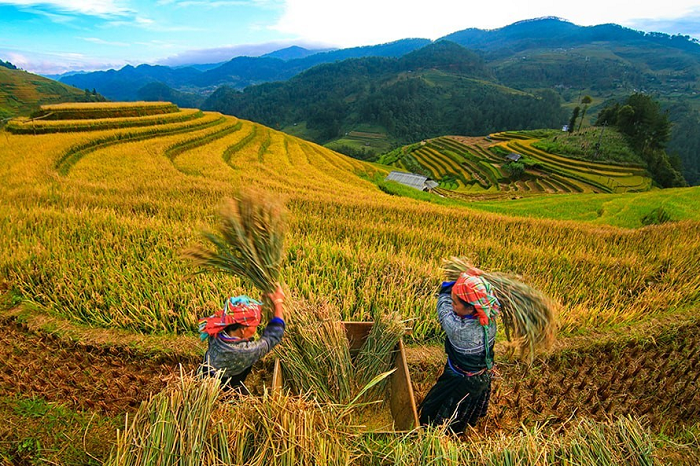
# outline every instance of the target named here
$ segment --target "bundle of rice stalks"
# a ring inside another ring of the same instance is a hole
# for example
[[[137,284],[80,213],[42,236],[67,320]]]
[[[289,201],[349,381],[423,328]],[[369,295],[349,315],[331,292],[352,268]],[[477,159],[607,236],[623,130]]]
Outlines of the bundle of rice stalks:
[[[351,404],[361,401],[373,401],[381,398],[388,375],[392,372],[396,345],[405,332],[404,324],[396,314],[381,315],[375,319],[372,330],[354,359],[351,354],[349,341],[338,309],[324,301],[313,302],[298,300],[295,304],[294,313],[290,315],[284,342],[279,349],[280,359],[285,375],[284,379],[296,393],[310,393],[320,401],[339,404]]]
[[[405,322],[398,313],[378,314],[375,319],[371,330],[361,348],[355,360],[356,384],[359,389],[368,385],[377,375],[391,371],[395,358],[394,352],[401,338],[406,332]],[[366,392],[362,399],[368,401],[379,399],[386,389],[387,379],[384,379]]]
[[[539,291],[523,283],[518,276],[501,273],[484,272],[480,275],[491,284],[501,305],[501,313],[507,339],[515,344],[523,355],[528,352],[531,362],[537,350],[549,348],[555,339],[558,325],[558,304],[553,300]],[[474,268],[465,258],[453,257],[443,262],[443,269],[448,280],[456,280],[462,272],[468,271]]]
[[[284,255],[284,240],[286,229],[284,204],[279,198],[268,193],[251,189],[241,192],[236,199],[226,201],[220,215],[220,222],[217,233],[204,233],[204,237],[214,246],[214,251],[197,245],[184,253],[197,264],[206,268],[234,275],[248,281],[265,294],[275,291],[279,279],[281,263]]]
[[[348,342],[341,320],[339,311],[328,303],[323,301],[313,302],[302,300],[296,300],[293,314],[288,317],[285,339],[278,351],[285,375],[285,379],[297,393],[313,393],[316,398],[324,402],[342,403],[350,400],[354,394],[352,380],[354,373]]]
[[[219,379],[211,378],[202,380],[186,377],[178,384],[172,386],[143,403],[130,422],[126,418],[126,428],[117,434],[117,442],[105,466],[174,465],[201,465],[209,435],[209,424],[219,392]]]

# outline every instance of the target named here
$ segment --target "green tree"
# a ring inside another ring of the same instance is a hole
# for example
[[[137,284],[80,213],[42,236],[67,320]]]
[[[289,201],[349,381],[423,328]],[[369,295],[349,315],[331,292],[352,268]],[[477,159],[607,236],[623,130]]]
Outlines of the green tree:
[[[511,162],[504,165],[505,170],[507,171],[511,179],[516,180],[520,179],[525,173],[525,165],[521,162]]]
[[[581,102],[584,106],[583,107],[578,130],[580,131],[585,118],[585,116],[587,109],[589,105],[592,101],[592,99],[589,95],[585,95],[581,101]]]
[[[664,149],[670,138],[671,132],[671,125],[668,112],[661,111],[661,105],[649,95],[637,93],[628,97],[622,104],[609,105],[600,112],[596,124],[605,123],[615,125],[620,132],[624,134],[635,151],[645,160],[654,180],[662,187],[686,186],[687,183],[678,169],[666,153]]]
[[[574,108],[570,121],[569,120],[568,131],[569,133],[573,133],[575,127],[576,121],[581,110],[579,106],[578,106]]]

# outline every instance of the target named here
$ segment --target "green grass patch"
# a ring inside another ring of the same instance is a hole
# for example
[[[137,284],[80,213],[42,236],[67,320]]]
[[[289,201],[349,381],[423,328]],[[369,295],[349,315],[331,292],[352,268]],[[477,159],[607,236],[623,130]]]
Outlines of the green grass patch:
[[[602,163],[630,164],[645,166],[644,162],[631,148],[624,137],[615,128],[589,127],[573,133],[563,132],[551,133],[533,144],[533,146],[546,152],[558,154],[577,159]]]
[[[102,415],[75,411],[61,404],[48,402],[39,398],[26,398],[19,396],[2,396],[0,400],[0,460],[5,464],[28,465],[53,464],[70,465],[100,465],[108,456],[114,441],[116,429],[123,427],[123,419],[106,417]]]
[[[649,221],[649,224],[663,223],[667,221],[700,220],[700,213],[696,207],[700,201],[700,187],[648,191],[643,193],[609,194],[582,194],[570,195],[566,194],[546,195],[513,200],[475,202],[469,205],[474,209],[514,216],[563,220],[569,220],[610,225],[627,228],[638,228],[644,226],[644,217],[662,219],[657,221]],[[659,208],[664,214],[659,216]]]

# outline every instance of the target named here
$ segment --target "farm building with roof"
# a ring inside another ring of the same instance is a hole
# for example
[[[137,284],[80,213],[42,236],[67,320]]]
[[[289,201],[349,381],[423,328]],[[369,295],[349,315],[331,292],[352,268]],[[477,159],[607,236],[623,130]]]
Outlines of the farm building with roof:
[[[438,183],[425,176],[413,173],[409,173],[396,171],[392,171],[386,176],[385,181],[394,181],[413,188],[423,191],[428,191],[438,187]]]

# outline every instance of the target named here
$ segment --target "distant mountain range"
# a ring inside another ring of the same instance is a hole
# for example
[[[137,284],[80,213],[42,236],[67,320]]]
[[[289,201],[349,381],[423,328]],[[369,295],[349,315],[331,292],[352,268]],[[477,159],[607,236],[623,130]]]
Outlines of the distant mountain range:
[[[135,67],[128,65],[119,70],[101,71],[60,77],[61,82],[83,89],[95,89],[110,99],[119,100],[135,100],[139,98],[138,90],[151,82],[160,82],[179,91],[203,95],[207,95],[221,85],[226,85],[239,89],[255,84],[288,79],[301,72],[319,64],[341,61],[346,59],[372,56],[385,57],[398,57],[431,43],[429,39],[406,39],[395,42],[373,46],[359,47],[316,53],[300,47],[291,47],[259,57],[236,57],[229,61],[204,71],[193,66],[172,68],[166,66],[142,65]]]
[[[509,86],[531,89],[555,86],[583,88],[603,91],[611,89],[642,89],[663,93],[676,91],[684,86],[694,85],[700,76],[700,43],[689,37],[637,31],[612,24],[584,27],[556,18],[541,18],[536,20],[523,21],[495,30],[468,29],[450,34],[438,40],[448,40],[482,53],[498,80]],[[338,62],[349,58],[376,57],[399,57],[432,43],[427,39],[406,39],[386,44],[329,51],[319,53],[299,47],[290,47],[259,57],[238,57],[218,65],[196,65],[175,68],[148,65],[126,66],[122,69],[61,76],[60,81],[82,89],[95,89],[107,97],[116,100],[134,100],[139,98],[138,90],[149,83],[160,82],[181,92],[208,96],[217,86],[225,85],[238,89],[265,82],[284,81],[318,64]]]

